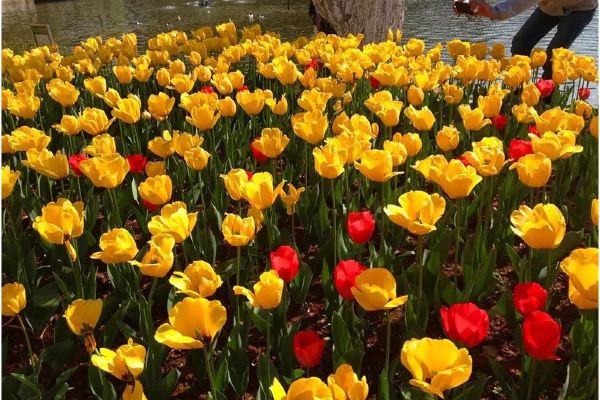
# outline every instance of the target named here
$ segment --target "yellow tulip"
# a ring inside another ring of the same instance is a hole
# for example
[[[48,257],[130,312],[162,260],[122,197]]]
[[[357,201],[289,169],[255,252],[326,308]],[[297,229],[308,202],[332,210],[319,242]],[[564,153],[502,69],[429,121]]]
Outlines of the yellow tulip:
[[[407,93],[407,98],[410,104],[414,106],[419,106],[423,103],[425,95],[422,89],[414,85],[411,85],[408,90]]]
[[[473,166],[479,175],[486,176],[494,176],[499,174],[505,163],[505,155],[502,148],[491,146],[475,146],[474,142],[473,150],[465,152],[463,155],[467,160],[471,166]]]
[[[146,354],[146,350],[143,345],[135,344],[130,337],[127,343],[119,347],[116,352],[106,348],[100,348],[98,353],[91,356],[91,363],[96,367],[103,371],[109,373],[119,379],[125,381],[130,382],[135,379],[143,372]]]
[[[99,97],[104,95],[107,89],[107,86],[105,78],[101,76],[97,76],[93,78],[84,79],[84,84],[85,88],[93,95]]]
[[[598,225],[598,219],[599,211],[598,213],[599,206],[599,202],[597,198],[596,198],[592,200],[591,205],[591,209],[590,213],[591,215],[591,219],[594,225]]]
[[[235,117],[237,110],[237,106],[235,102],[231,97],[227,96],[227,97],[218,100],[217,107],[221,117]]]
[[[481,182],[482,178],[472,166],[465,166],[460,160],[454,159],[448,162],[443,171],[433,172],[437,177],[435,182],[439,184],[447,196],[451,199],[457,199],[467,197],[478,183]]]
[[[354,166],[366,177],[370,180],[377,182],[386,182],[391,178],[402,173],[400,172],[393,172],[393,165],[392,154],[384,150],[367,150],[361,154],[360,162],[354,162]]]
[[[294,114],[291,120],[293,129],[295,134],[307,142],[313,145],[317,144],[323,140],[328,126],[328,121],[327,116],[318,111],[313,111]]]
[[[531,64],[533,68],[537,68],[543,66],[546,62],[547,58],[547,54],[545,50],[546,49],[537,48],[532,50],[531,55]]]
[[[45,149],[39,150],[32,148],[27,151],[27,159],[22,161],[22,164],[51,179],[58,180],[65,178],[69,175],[69,166],[67,157],[58,150],[55,156],[51,151]]]
[[[80,162],[80,171],[89,178],[96,187],[110,188],[111,189],[120,185],[129,171],[130,167],[128,161],[119,154],[118,153],[104,154],[84,160]]]
[[[462,84],[465,86],[469,85],[472,81],[476,79],[481,71],[482,62],[474,57],[469,56],[459,55],[454,69],[457,78],[461,80]]]
[[[536,106],[539,102],[540,97],[541,93],[535,84],[530,82],[523,86],[523,90],[521,94],[521,101],[529,106]]]
[[[272,98],[272,93],[269,91],[264,91],[260,89],[255,89],[254,93],[249,91],[250,90],[238,91],[236,94],[236,101],[248,115],[256,115],[260,113],[264,106],[266,98]]]
[[[587,119],[591,116],[593,112],[593,108],[588,102],[580,100],[576,100],[575,103],[575,113],[578,115],[583,117]]]
[[[99,156],[105,154],[117,154],[115,138],[108,134],[99,134],[101,135],[94,136],[90,145],[86,146],[83,151],[85,153],[92,156]]]
[[[441,150],[446,152],[454,150],[458,146],[460,137],[459,131],[452,125],[448,126],[444,126],[436,135],[436,144]]]
[[[120,228],[115,228],[101,235],[99,245],[101,251],[93,253],[89,258],[98,259],[107,264],[112,264],[123,263],[132,260],[138,252],[137,246],[133,237],[126,229]]]
[[[444,391],[458,387],[468,381],[472,372],[472,360],[466,348],[458,349],[456,345],[447,339],[432,339],[427,337],[422,339],[412,339],[404,343],[400,354],[401,362],[409,371],[413,377],[409,383],[427,393],[444,398]]]
[[[202,131],[205,131],[213,128],[221,116],[218,108],[207,105],[203,106],[194,106],[190,111],[190,115],[186,117],[186,121],[193,125]]]
[[[555,132],[561,130],[567,130],[574,131],[577,135],[581,132],[585,125],[585,121],[582,116],[564,111],[559,106],[542,113],[535,121],[538,132],[543,133],[549,131]]]
[[[270,158],[277,158],[284,150],[289,142],[289,138],[285,135],[282,132],[279,128],[264,128],[261,133],[261,136],[253,141],[253,146],[263,154]]]
[[[244,169],[232,169],[225,175],[219,175],[224,180],[224,184],[228,194],[234,201],[238,201],[242,198],[243,188],[248,182],[248,176]]]
[[[251,306],[263,309],[268,310],[278,307],[281,301],[284,282],[278,275],[276,271],[270,270],[261,274],[258,281],[253,286],[253,292],[241,286],[234,286],[233,290],[236,295],[244,295],[248,300]]]
[[[463,88],[456,85],[446,83],[443,87],[444,91],[444,98],[447,103],[451,105],[459,104],[463,97],[464,93]]]
[[[185,151],[184,155],[184,159],[188,167],[194,170],[198,171],[202,170],[207,166],[210,155],[207,151],[200,147],[195,147]]]
[[[76,259],[76,254],[74,249],[70,242],[71,239],[78,238],[83,234],[84,226],[84,215],[83,213],[84,205],[81,201],[73,203],[64,198],[60,198],[55,202],[50,202],[42,208],[42,215],[37,216],[32,224],[34,231],[35,229],[46,242],[54,244],[65,244],[67,250],[74,262]]]
[[[143,391],[143,386],[141,382],[137,380],[134,380],[133,384],[127,384],[122,396],[124,400],[147,400],[147,399]]]
[[[425,42],[423,40],[412,38],[410,38],[404,47],[410,56],[415,57],[416,57],[422,54],[424,50],[425,46]]]
[[[429,156],[424,159],[416,161],[412,168],[420,172],[427,181],[437,182],[440,176],[447,167],[448,166],[448,162],[444,156],[439,154]]]
[[[287,207],[287,215],[293,215],[295,211],[295,206],[299,200],[301,195],[305,191],[305,187],[296,188],[290,183],[287,184],[289,194],[286,194],[284,190],[282,189],[279,195],[280,198]]]
[[[134,69],[128,65],[121,65],[117,66],[113,66],[113,70],[112,68],[113,73],[119,82],[121,84],[125,85],[131,83],[133,76]]]
[[[232,93],[234,89],[233,85],[231,81],[228,77],[228,73],[216,73],[212,75],[211,82],[214,85],[218,92],[224,95],[228,95]]]
[[[552,172],[551,160],[542,153],[536,153],[534,154],[528,154],[522,157],[510,166],[510,170],[516,169],[520,181],[525,185],[529,187],[536,188],[543,187],[548,181]]]
[[[422,191],[410,191],[400,196],[398,200],[400,206],[390,204],[384,208],[384,212],[392,222],[403,227],[412,233],[418,235],[424,235],[436,230],[435,224],[441,217],[445,210],[445,200],[437,194],[430,195]]]
[[[552,204],[538,204],[532,209],[525,205],[521,205],[518,210],[512,212],[510,219],[512,225],[511,228],[515,235],[521,237],[526,244],[531,248],[536,249],[553,249],[559,246],[563,239],[566,229],[566,224],[565,219],[558,207]]]
[[[188,213],[186,203],[179,201],[177,201],[163,206],[159,215],[153,216],[151,220],[148,224],[148,229],[153,236],[162,233],[166,233],[172,235],[177,243],[181,243],[188,237],[195,226],[197,221],[197,212],[192,213]]]
[[[26,126],[21,126],[12,132],[8,139],[10,145],[14,151],[26,151],[32,148],[39,150],[46,148],[50,142],[51,138],[38,129]]]
[[[2,198],[3,200],[9,197],[14,189],[15,186],[20,176],[20,171],[12,171],[8,165],[2,166]]]
[[[170,84],[166,88],[173,89],[181,94],[184,93],[188,93],[192,91],[195,84],[195,78],[191,75],[180,73],[175,73],[170,80]]]
[[[407,133],[403,135],[399,133],[395,133],[393,137],[393,141],[400,142],[406,147],[408,157],[413,157],[420,152],[422,146],[422,142],[419,134],[415,133]]]
[[[62,81],[61,79],[52,79],[46,86],[49,96],[63,107],[69,107],[75,104],[80,94],[79,90],[69,82]]]
[[[222,224],[221,228],[225,241],[230,245],[236,247],[246,246],[251,241],[254,239],[255,231],[255,223],[253,218],[249,217],[243,219],[239,216],[234,214],[226,214]]]
[[[469,56],[471,53],[470,48],[471,50],[471,44],[468,42],[462,41],[458,39],[453,39],[455,40],[448,41],[446,45],[447,45],[447,49],[449,54],[454,58],[458,58],[458,56]]]
[[[125,123],[129,124],[133,124],[138,122],[141,116],[141,101],[137,95],[129,94],[127,98],[117,101],[117,107],[111,111],[112,116],[119,119]]]
[[[148,276],[162,278],[169,272],[173,265],[174,259],[173,249],[175,245],[175,238],[168,233],[160,233],[152,236],[151,240],[148,241],[149,248],[140,261],[133,260],[128,262],[132,265],[139,267],[142,274]]]
[[[332,97],[332,94],[330,93],[323,92],[318,89],[313,89],[309,90],[304,90],[301,95],[298,99],[298,105],[304,110],[308,112],[315,111],[321,113],[325,112],[328,100]]]
[[[394,101],[393,96],[388,90],[382,90],[370,95],[364,102],[364,104],[371,112],[376,113],[380,108],[380,104],[384,102]]]
[[[532,107],[527,105],[527,103],[521,103],[521,104],[513,106],[511,110],[512,113],[515,117],[519,123],[525,124],[529,124],[536,121],[538,117],[537,111]]]
[[[83,131],[93,136],[106,132],[112,123],[114,119],[108,120],[107,116],[103,110],[95,108],[85,108],[81,115],[79,117],[79,123]]]
[[[468,104],[461,104],[458,108],[460,114],[464,125],[465,129],[472,131],[478,131],[487,125],[491,124],[491,120],[485,117],[484,112],[479,108],[472,109]]]
[[[59,124],[53,124],[52,127],[57,130],[57,131],[69,136],[73,136],[79,133],[81,129],[78,118],[72,115],[63,115]]]
[[[169,131],[165,130],[162,135],[154,138],[148,142],[148,149],[154,154],[162,158],[170,157],[175,151],[175,143],[171,134]]]
[[[589,128],[590,132],[590,133],[593,137],[598,138],[598,131],[599,125],[598,116],[596,115],[591,119]]]
[[[478,96],[478,107],[483,113],[485,118],[489,118],[497,116],[500,113],[502,105],[502,99],[498,96]],[[461,112],[461,116],[463,115]]]
[[[19,94],[10,99],[7,107],[10,113],[18,117],[28,119],[32,119],[37,113],[41,104],[41,99],[36,96],[30,96],[26,94]]]
[[[388,270],[384,268],[372,268],[362,272],[356,277],[355,286],[350,289],[356,300],[365,311],[372,311],[389,310],[402,305],[407,301],[408,297],[407,295],[396,297],[396,282],[392,273]]]
[[[382,122],[386,127],[392,127],[398,125],[403,104],[401,101],[383,101],[378,104],[378,108],[375,113]]]
[[[327,179],[334,179],[341,175],[344,171],[345,160],[347,156],[346,150],[329,143],[324,146],[313,148],[314,167],[319,175]]]
[[[490,53],[493,58],[497,60],[500,60],[504,58],[505,52],[505,47],[503,43],[493,43],[492,46]]]
[[[9,89],[2,89],[1,107],[3,111],[7,110],[8,106],[8,105],[13,98],[14,96],[13,92]]]
[[[2,316],[12,317],[20,313],[27,305],[25,288],[22,284],[18,283],[8,283],[2,286]]]
[[[393,166],[398,166],[404,164],[408,156],[407,150],[403,143],[399,141],[389,140],[384,140],[383,147],[384,151],[389,152],[392,157],[392,162]]]
[[[482,42],[478,42],[476,43],[472,43],[470,46],[470,54],[474,56],[479,60],[483,60],[486,56],[488,51],[487,44],[488,43]]]
[[[227,320],[227,314],[226,310],[218,300],[208,300],[204,298],[194,298],[188,297],[173,306],[169,313],[169,322],[163,324],[156,330],[154,338],[157,342],[161,343],[171,348],[184,350],[199,349],[210,344],[213,339],[222,328]]]
[[[204,261],[195,261],[188,265],[183,272],[175,271],[168,281],[177,289],[177,293],[183,293],[188,296],[196,298],[201,297],[206,298],[212,296],[223,283],[220,276],[214,270],[211,265]]]
[[[274,400],[305,400],[309,399],[328,400],[346,399],[346,397],[334,397],[327,385],[317,377],[312,377],[308,378],[301,378],[294,381],[289,387],[287,393],[279,381],[275,377],[273,380],[273,384],[269,387]],[[361,398],[355,398],[358,400]]]
[[[557,135],[547,130],[541,137],[531,134],[530,136],[533,150],[544,154],[553,161],[557,159],[565,159],[571,157],[574,153],[579,153],[583,151],[583,147],[575,144],[576,142],[576,132],[565,130],[560,130]]]
[[[569,276],[569,300],[580,309],[585,310],[598,308],[598,248],[582,248],[573,250],[560,264],[562,271]]]
[[[277,115],[284,115],[287,113],[288,109],[288,105],[287,100],[285,96],[285,94],[284,93],[279,101],[277,101],[272,98],[266,98],[265,102],[272,112]]]
[[[166,203],[171,199],[172,191],[172,179],[167,175],[156,175],[158,176],[149,177],[144,181],[139,184],[138,189],[140,196],[147,202],[156,206],[160,206]]]
[[[175,98],[169,97],[165,92],[161,92],[159,93],[150,95],[148,99],[148,110],[154,119],[158,121],[163,121],[167,117],[168,117],[175,103]]]
[[[369,390],[368,384],[365,375],[359,380],[351,365],[347,364],[341,364],[336,370],[334,374],[330,374],[327,380],[328,386],[334,399],[339,399],[366,400],[368,396]]]
[[[251,179],[243,186],[242,193],[244,199],[250,203],[254,207],[261,210],[271,207],[281,192],[285,181],[283,180],[279,183],[277,187],[273,188],[273,176],[268,172],[260,172],[254,174]]]
[[[93,335],[93,331],[97,324],[102,310],[103,303],[101,299],[89,300],[77,299],[70,304],[65,311],[64,316],[67,322],[67,324],[72,333],[78,336],[83,336],[86,348],[89,353],[93,353],[96,349],[96,343]]]
[[[276,57],[273,61],[273,66],[275,75],[279,82],[283,85],[293,85],[296,81],[300,74],[297,69],[296,64],[285,57]]]
[[[416,110],[412,105],[406,108],[404,113],[408,117],[415,128],[420,131],[428,131],[432,128],[435,121],[435,117],[431,111],[427,106],[422,107],[420,110]]]

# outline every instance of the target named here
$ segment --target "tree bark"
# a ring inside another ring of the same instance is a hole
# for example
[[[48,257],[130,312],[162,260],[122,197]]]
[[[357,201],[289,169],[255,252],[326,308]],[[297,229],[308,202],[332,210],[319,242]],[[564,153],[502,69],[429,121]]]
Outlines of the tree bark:
[[[376,42],[386,40],[388,29],[401,29],[404,21],[404,14],[405,0],[313,0],[317,12],[327,20],[335,29],[338,35],[346,35],[350,33],[357,34],[362,32],[365,36],[363,43]]]

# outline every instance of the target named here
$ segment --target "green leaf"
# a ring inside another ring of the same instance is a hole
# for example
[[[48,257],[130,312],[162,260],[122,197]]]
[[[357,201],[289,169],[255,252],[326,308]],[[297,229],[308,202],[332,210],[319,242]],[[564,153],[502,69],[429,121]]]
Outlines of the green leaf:
[[[62,390],[64,386],[78,368],[78,365],[63,372],[56,380],[54,385],[46,394],[44,398],[47,399],[51,399],[56,398],[57,394]],[[68,390],[68,384],[67,387]],[[58,397],[61,398],[61,396]]]

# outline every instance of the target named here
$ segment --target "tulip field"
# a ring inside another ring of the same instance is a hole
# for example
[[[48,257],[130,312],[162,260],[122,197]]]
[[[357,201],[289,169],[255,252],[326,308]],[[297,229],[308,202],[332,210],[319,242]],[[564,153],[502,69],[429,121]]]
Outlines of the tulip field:
[[[2,390],[6,399],[213,399],[335,400],[396,399],[508,400],[557,399],[586,400],[598,397],[598,108],[590,90],[599,81],[596,59],[564,49],[535,49],[530,56],[509,56],[501,43],[428,43],[390,31],[386,42],[363,43],[363,35],[319,35],[287,42],[257,25],[239,29],[231,22],[187,32],[169,31],[138,44],[135,33],[111,38],[91,37],[70,50],[44,46],[20,53],[2,49]],[[551,58],[552,74],[543,74],[543,67]]]

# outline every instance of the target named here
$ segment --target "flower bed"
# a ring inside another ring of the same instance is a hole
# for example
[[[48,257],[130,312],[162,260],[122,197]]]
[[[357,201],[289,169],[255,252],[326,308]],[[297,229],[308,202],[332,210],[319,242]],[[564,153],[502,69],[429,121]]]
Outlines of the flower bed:
[[[527,56],[506,56],[502,44],[468,43],[456,40],[427,49],[424,42],[391,32],[386,42],[361,45],[362,36],[323,36],[281,42],[276,34],[228,23],[187,33],[172,30],[152,38],[141,53],[134,33],[117,38],[90,38],[65,55],[45,46],[17,55],[7,48],[2,51],[3,345],[3,391],[21,399],[107,399],[232,398],[317,399],[517,399],[597,397],[598,183],[598,110],[586,102],[597,76],[596,60],[562,49],[554,50],[552,79],[539,79],[548,55],[540,49]],[[445,51],[452,63],[441,61]]]

